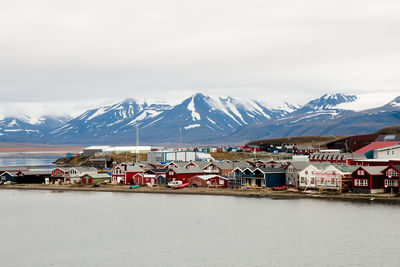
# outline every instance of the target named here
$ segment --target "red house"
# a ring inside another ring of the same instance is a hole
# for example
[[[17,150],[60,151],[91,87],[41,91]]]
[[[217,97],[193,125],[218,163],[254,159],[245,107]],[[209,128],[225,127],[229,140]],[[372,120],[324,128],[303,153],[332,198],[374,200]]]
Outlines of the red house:
[[[217,175],[197,175],[192,177],[187,180],[188,183],[196,185],[198,187],[221,188],[227,188],[229,185],[229,181],[232,181],[228,179],[228,178]]]
[[[112,174],[112,181],[115,182],[125,184],[133,184],[134,180],[134,177],[138,174],[143,174],[145,171],[141,168],[137,166],[128,165],[128,164],[123,163],[114,167]]]
[[[143,176],[144,174],[142,173],[138,173],[134,175],[132,179],[133,179],[133,183],[136,185],[143,185],[144,183]]]
[[[51,176],[53,180],[59,179],[63,179],[66,175],[67,176],[69,168],[67,169],[58,167],[54,169],[51,172]]]
[[[368,193],[366,194],[375,193],[384,193],[384,172],[385,166],[361,166],[355,170],[352,174],[352,178],[353,190],[354,193]]]
[[[250,146],[246,145],[244,146],[240,146],[238,147],[244,151],[242,152],[249,153],[256,152],[260,152],[260,150],[261,152],[260,147],[256,146]]]
[[[384,187],[386,192],[399,192],[399,183],[400,169],[400,165],[391,165],[383,170],[385,176],[384,179]]]
[[[189,167],[181,168],[171,167],[167,173],[166,174],[166,183],[170,182],[171,181],[181,181],[186,184],[188,178],[190,178],[197,175],[201,175],[205,173],[204,171],[199,168],[195,167]]]

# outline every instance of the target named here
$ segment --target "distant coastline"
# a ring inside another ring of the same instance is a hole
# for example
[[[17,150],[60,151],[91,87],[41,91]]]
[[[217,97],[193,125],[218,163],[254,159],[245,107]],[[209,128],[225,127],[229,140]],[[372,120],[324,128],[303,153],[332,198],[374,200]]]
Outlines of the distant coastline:
[[[204,195],[225,196],[246,197],[280,199],[309,199],[324,200],[341,201],[365,203],[375,203],[400,205],[400,197],[389,194],[360,194],[344,193],[340,194],[336,193],[311,193],[299,192],[277,191],[262,189],[249,189],[245,190],[235,189],[223,189],[201,188],[188,188],[176,190],[164,187],[155,187],[151,188],[147,187],[142,187],[135,189],[131,189],[127,186],[115,185],[107,185],[99,187],[95,187],[84,185],[62,185],[26,184],[15,184],[13,185],[1,185],[0,190],[40,190],[59,191],[104,192],[133,193],[165,194],[184,195]]]
[[[16,143],[0,142],[0,153],[9,153],[30,152],[38,152],[42,153],[45,152],[54,153],[67,151],[68,152],[82,151],[83,147],[84,146],[79,146],[75,145],[71,146],[55,145],[35,144],[23,143]]]

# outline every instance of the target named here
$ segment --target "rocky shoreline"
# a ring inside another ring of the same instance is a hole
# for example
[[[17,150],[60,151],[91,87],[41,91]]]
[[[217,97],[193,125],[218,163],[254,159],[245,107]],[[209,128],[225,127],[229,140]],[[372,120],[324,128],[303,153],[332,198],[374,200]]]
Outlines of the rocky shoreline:
[[[280,199],[311,199],[324,200],[343,201],[369,203],[400,204],[400,197],[389,194],[377,194],[373,195],[369,194],[358,194],[346,193],[342,194],[334,193],[319,193],[315,192],[311,193],[300,192],[274,191],[266,189],[249,189],[245,190],[237,189],[222,189],[200,188],[188,188],[176,190],[164,187],[155,187],[151,188],[147,187],[142,187],[135,189],[129,189],[129,186],[113,185],[111,184],[98,187],[94,187],[86,185],[60,185],[28,184],[15,184],[13,185],[1,185],[0,189],[7,190],[35,190],[66,191],[79,191],[102,192],[136,193],[164,194],[187,195],[204,195],[229,196],[263,198]]]

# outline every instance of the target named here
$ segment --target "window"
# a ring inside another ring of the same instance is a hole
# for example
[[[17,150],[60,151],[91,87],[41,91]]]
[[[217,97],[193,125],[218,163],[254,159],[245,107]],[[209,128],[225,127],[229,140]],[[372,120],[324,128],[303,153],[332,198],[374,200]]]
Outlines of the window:
[[[357,174],[361,176],[365,175],[365,174],[364,170],[359,170],[358,169]]]
[[[392,179],[385,179],[385,183],[384,181],[385,187],[398,187],[398,180]]]
[[[388,171],[387,169],[386,176],[389,177],[399,177],[399,173],[393,169],[389,169]]]
[[[366,186],[364,187],[368,186],[368,180],[366,179],[355,179],[354,182],[354,186]]]

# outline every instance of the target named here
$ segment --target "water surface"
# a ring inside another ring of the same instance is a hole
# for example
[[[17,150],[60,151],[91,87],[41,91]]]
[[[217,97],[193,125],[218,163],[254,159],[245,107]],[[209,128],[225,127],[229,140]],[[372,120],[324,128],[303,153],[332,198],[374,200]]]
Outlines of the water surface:
[[[2,228],[0,234],[1,266],[295,266],[396,266],[400,260],[398,249],[400,234],[398,227],[400,220],[399,206],[393,206],[309,200],[279,200],[216,196],[175,195],[83,192],[69,192],[0,190],[0,224]]]

